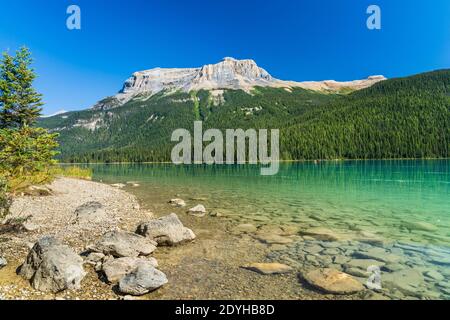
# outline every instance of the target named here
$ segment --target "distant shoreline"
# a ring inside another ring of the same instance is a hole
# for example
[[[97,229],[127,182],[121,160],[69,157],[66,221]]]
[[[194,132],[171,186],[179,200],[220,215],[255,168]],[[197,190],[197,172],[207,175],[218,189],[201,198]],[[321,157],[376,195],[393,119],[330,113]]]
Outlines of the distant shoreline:
[[[274,161],[272,162],[287,163],[293,163],[316,162],[352,162],[375,161],[408,161],[421,160],[425,161],[434,160],[450,160],[450,157],[446,157],[444,158],[395,158],[373,159],[327,159],[305,160],[282,160]],[[66,162],[61,162],[57,165],[106,165],[113,164],[111,165],[132,164],[173,164],[173,162],[168,161],[154,162],[147,161],[143,162],[87,162],[89,163],[81,162],[72,162],[74,163]],[[249,163],[247,162],[242,164],[232,164],[235,165],[248,165]],[[206,164],[190,164],[193,165],[208,165]],[[228,165],[226,164],[213,164],[216,165]],[[175,166],[181,166],[184,164],[178,165]]]

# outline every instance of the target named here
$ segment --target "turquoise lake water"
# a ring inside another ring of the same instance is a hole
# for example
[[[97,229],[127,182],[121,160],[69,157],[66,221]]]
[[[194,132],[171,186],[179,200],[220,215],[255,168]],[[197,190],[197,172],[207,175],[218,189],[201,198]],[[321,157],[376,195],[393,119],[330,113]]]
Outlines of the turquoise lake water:
[[[350,240],[360,240],[365,237],[382,240],[386,245],[387,252],[395,252],[416,259],[408,268],[420,266],[425,273],[432,269],[438,271],[443,278],[427,283],[426,291],[433,291],[444,294],[441,298],[450,296],[449,273],[450,263],[450,160],[401,160],[395,161],[346,161],[283,163],[276,176],[261,176],[257,165],[215,166],[200,165],[178,166],[170,164],[153,164],[91,165],[94,171],[94,179],[112,183],[119,182],[136,181],[141,185],[136,192],[140,198],[151,203],[165,203],[176,196],[186,199],[196,198],[211,211],[218,211],[238,221],[260,224],[292,224],[304,228],[325,227]],[[404,245],[413,245],[431,252],[409,249]],[[298,257],[299,253],[295,251],[293,257]],[[405,287],[406,292],[412,288]]]

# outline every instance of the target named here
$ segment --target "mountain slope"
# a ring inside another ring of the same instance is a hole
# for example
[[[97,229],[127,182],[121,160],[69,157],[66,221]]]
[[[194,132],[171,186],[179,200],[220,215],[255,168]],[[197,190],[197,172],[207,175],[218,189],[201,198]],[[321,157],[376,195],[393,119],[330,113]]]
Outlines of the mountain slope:
[[[409,77],[389,80],[378,83],[371,87],[354,93],[323,108],[318,108],[300,116],[296,125],[286,127],[283,131],[282,144],[285,158],[299,159],[370,158],[406,158],[449,157],[450,144],[450,70],[441,70]]]
[[[135,91],[129,100],[118,104],[111,108],[97,107],[88,110],[68,113],[40,120],[39,125],[60,133],[61,159],[65,161],[87,162],[94,161],[168,161],[173,144],[169,141],[172,131],[178,128],[192,129],[194,120],[202,120],[205,128],[279,128],[281,132],[280,148],[283,159],[383,158],[449,157],[450,125],[450,70],[443,70],[405,78],[387,80],[348,94],[340,94],[340,91],[307,90],[298,86],[279,87],[267,86],[256,86],[251,88],[235,89],[186,90],[166,87],[159,92]]]

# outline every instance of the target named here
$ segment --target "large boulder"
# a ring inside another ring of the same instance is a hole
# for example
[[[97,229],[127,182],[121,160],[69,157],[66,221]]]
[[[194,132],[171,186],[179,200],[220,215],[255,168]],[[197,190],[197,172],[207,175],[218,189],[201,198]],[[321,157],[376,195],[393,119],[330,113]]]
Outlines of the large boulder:
[[[326,293],[337,294],[350,294],[358,292],[364,290],[363,285],[351,276],[347,274],[334,269],[324,268],[326,269],[317,269],[304,274],[303,277],[306,282],[312,286]]]
[[[81,281],[86,274],[83,268],[83,259],[70,247],[61,243],[52,237],[44,237],[37,242],[30,251],[25,262],[20,268],[19,274],[28,280],[31,280],[31,284],[36,290],[56,293],[68,289],[79,289]]]
[[[147,259],[140,257],[123,257],[116,259],[111,259],[104,262],[102,266],[102,270],[106,278],[109,283],[116,283],[120,281],[123,277],[141,265],[147,265],[157,268],[158,264],[156,259],[151,257],[152,258]]]
[[[102,253],[106,255],[111,255],[115,257],[137,257],[141,255],[144,256],[150,255],[156,248],[157,243],[150,239],[134,233],[123,231],[109,231],[102,236],[97,242],[88,248],[90,251]]]
[[[183,225],[175,213],[173,213],[167,216],[166,216],[143,223],[139,225],[136,231],[139,234],[154,240],[160,245],[166,245],[170,246],[178,244],[184,242],[194,240],[196,236],[195,235],[192,230],[185,227]]]
[[[122,278],[119,283],[119,291],[125,294],[136,295],[136,296],[143,295],[150,292],[155,290],[164,285],[168,282],[166,275],[152,266],[148,264],[139,264],[136,269]]]

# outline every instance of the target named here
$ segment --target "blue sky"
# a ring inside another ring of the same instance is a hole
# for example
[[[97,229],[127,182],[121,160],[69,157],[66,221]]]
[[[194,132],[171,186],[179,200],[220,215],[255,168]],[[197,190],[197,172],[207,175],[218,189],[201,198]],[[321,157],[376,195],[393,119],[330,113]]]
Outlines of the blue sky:
[[[34,65],[39,77],[35,85],[44,96],[45,103],[44,113],[49,114],[61,109],[72,110],[88,108],[99,99],[117,92],[126,78],[135,71],[157,67],[194,67],[216,62],[227,56],[238,58],[251,58],[277,78],[296,81],[329,79],[348,80],[363,78],[373,74],[382,74],[388,77],[403,76],[430,70],[450,67],[450,1],[446,0],[307,0],[278,0],[274,1],[254,0],[229,0],[225,1],[199,0],[126,0],[60,0],[22,1],[0,0],[0,51],[17,49],[21,44],[30,47],[36,61]],[[371,4],[380,5],[382,12],[382,30],[372,32],[366,28],[366,9]],[[71,3],[81,7],[82,30],[70,31],[66,28],[66,9]]]

